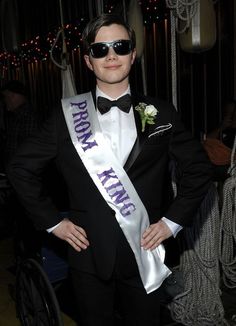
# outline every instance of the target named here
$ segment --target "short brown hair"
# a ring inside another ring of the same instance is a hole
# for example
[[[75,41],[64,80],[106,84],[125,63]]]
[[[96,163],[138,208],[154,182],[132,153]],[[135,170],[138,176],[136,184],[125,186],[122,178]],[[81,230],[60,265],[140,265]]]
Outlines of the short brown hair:
[[[129,26],[120,15],[112,14],[103,14],[97,17],[96,17],[89,22],[85,28],[83,32],[82,37],[84,48],[84,52],[88,54],[88,49],[91,44],[93,43],[100,28],[104,26],[109,26],[113,24],[121,25],[122,26],[126,29],[130,39],[132,43],[132,49],[134,49],[136,45],[136,39],[134,30]]]

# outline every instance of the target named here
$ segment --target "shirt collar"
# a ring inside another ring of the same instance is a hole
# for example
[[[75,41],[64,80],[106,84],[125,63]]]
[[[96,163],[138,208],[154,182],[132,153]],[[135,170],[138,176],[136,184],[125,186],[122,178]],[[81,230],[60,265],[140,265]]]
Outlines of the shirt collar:
[[[118,97],[116,98],[112,98],[103,92],[97,87],[99,86],[96,86],[96,101],[99,95],[100,96],[101,96],[106,98],[110,100],[116,100],[122,96],[128,94],[130,94],[130,86],[128,86],[127,90]]]

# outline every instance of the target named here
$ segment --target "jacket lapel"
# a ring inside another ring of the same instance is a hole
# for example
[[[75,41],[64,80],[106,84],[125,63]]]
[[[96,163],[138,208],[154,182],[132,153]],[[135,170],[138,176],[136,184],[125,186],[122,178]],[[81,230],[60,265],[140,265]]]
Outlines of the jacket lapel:
[[[135,110],[135,106],[138,104],[139,100],[138,98],[134,98],[133,103],[133,107],[135,120],[137,132],[137,138],[134,145],[126,162],[124,166],[125,171],[128,171],[138,156],[142,148],[142,147],[148,136],[148,124],[146,127],[144,132],[142,132],[141,119],[139,114],[138,111]]]

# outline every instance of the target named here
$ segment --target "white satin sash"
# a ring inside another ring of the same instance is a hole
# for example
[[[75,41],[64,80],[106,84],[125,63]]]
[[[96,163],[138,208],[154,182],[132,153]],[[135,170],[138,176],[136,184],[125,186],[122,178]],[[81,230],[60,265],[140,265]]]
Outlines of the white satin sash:
[[[144,287],[147,293],[149,293],[160,287],[163,281],[171,272],[164,263],[165,251],[163,244],[154,250],[144,250],[141,246],[141,237],[143,233],[149,225],[149,221],[147,212],[135,189],[128,176],[108,145],[103,137],[97,116],[91,92],[68,98],[61,100],[65,118],[72,142],[75,148],[92,179],[106,202],[115,212],[116,218],[134,253]]]

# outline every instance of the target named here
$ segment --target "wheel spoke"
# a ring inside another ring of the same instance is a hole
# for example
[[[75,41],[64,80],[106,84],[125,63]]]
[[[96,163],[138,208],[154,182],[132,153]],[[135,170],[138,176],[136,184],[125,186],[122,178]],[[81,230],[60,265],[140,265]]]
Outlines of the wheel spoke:
[[[56,297],[53,289],[45,273],[40,265],[35,261],[29,258],[23,265],[18,274],[16,287],[17,291],[17,308],[22,325],[27,326],[62,326],[63,324],[61,318],[60,311]]]

